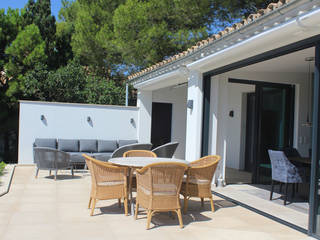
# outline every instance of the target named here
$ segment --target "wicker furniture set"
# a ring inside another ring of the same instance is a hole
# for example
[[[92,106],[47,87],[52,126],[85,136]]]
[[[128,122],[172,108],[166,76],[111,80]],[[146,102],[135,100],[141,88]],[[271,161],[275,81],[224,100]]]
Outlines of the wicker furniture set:
[[[220,156],[210,156],[204,157],[196,161],[189,163],[187,161],[171,158],[161,158],[155,157],[153,152],[144,150],[137,150],[125,152],[122,158],[111,158],[108,163],[100,163],[106,170],[104,171],[118,171],[118,177],[101,177],[100,181],[96,179],[97,174],[92,166],[98,161],[84,154],[86,160],[92,177],[92,188],[90,198],[89,209],[91,205],[91,216],[94,210],[95,199],[109,199],[110,194],[106,192],[106,198],[98,194],[98,186],[103,186],[104,192],[112,191],[113,199],[118,199],[120,205],[120,199],[124,199],[125,210],[125,214],[128,214],[127,204],[129,199],[131,205],[131,215],[134,211],[134,218],[137,219],[140,206],[147,211],[147,229],[149,229],[152,216],[157,212],[176,212],[178,216],[179,224],[182,229],[183,226],[179,196],[181,193],[184,197],[184,214],[187,210],[187,200],[192,197],[197,197],[201,199],[202,207],[204,198],[209,198],[211,203],[211,210],[214,211],[214,207],[211,190],[212,178],[220,160]],[[136,189],[137,191],[135,212],[132,195],[132,184],[135,175],[136,177]],[[116,184],[119,194],[114,194]],[[123,191],[127,188],[127,194]],[[90,204],[93,199],[93,205]],[[98,173],[102,174],[103,170]]]

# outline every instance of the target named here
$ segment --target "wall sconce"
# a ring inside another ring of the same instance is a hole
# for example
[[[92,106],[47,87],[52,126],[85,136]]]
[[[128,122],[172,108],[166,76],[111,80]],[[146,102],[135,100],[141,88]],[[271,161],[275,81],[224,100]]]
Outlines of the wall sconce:
[[[134,119],[132,118],[130,118],[130,123],[133,124],[134,124]]]
[[[43,115],[40,116],[41,121],[44,121],[45,120],[45,116]]]
[[[188,100],[187,103],[187,108],[191,109],[192,111],[193,107],[193,100]]]
[[[90,116],[87,117],[87,122],[91,122],[92,121]]]
[[[232,109],[229,113],[230,118],[231,117],[234,117],[234,111]]]

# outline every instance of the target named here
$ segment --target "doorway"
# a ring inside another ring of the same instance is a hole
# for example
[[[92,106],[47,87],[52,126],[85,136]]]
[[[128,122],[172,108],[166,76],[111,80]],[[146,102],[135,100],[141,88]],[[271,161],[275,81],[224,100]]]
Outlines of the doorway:
[[[252,183],[258,183],[269,184],[271,177],[271,165],[268,153],[268,149],[277,150],[282,150],[287,147],[291,148],[293,141],[293,130],[294,94],[294,86],[292,85],[269,83],[257,83],[255,93],[247,93],[247,113],[246,134],[245,157],[245,170],[251,172],[252,172]]]
[[[172,104],[170,103],[152,103],[152,115],[151,136],[151,143],[153,144],[153,148],[160,146],[171,141],[171,137],[172,115]]]

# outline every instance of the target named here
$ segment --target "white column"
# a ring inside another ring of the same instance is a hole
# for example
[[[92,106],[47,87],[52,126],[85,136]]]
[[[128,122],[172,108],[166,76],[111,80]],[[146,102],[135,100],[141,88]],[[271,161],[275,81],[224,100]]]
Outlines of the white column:
[[[137,99],[137,107],[139,107],[138,134],[138,138],[139,142],[144,143],[150,143],[151,141],[151,128],[152,108],[152,91],[150,91],[138,90]]]
[[[192,161],[196,160],[200,157],[201,153],[201,147],[202,125],[202,119],[203,97],[203,83],[202,74],[198,71],[193,70],[189,72],[188,85],[188,92],[187,101],[193,101],[193,108],[187,107],[187,116],[186,139],[186,152],[185,156],[187,161]]]
[[[211,135],[212,133],[211,146],[211,154],[216,154],[221,156],[221,160],[215,173],[214,182],[219,186],[225,186],[225,177],[227,154],[227,148],[228,126],[228,106],[229,102],[228,97],[228,86],[227,79],[223,76],[217,76],[212,79],[211,84],[211,98],[212,122],[211,121],[212,126]]]

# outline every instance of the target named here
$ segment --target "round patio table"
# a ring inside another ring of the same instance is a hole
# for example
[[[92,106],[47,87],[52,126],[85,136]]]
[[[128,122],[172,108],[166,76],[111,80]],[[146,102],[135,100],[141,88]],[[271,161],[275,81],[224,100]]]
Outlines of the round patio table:
[[[132,194],[132,180],[133,174],[132,174],[135,169],[138,169],[153,163],[169,162],[174,163],[183,163],[189,165],[189,164],[190,163],[185,160],[172,158],[163,158],[143,157],[121,157],[117,158],[112,158],[107,161],[117,165],[125,166],[129,167],[129,198],[130,204],[131,214],[134,215],[134,206]]]

